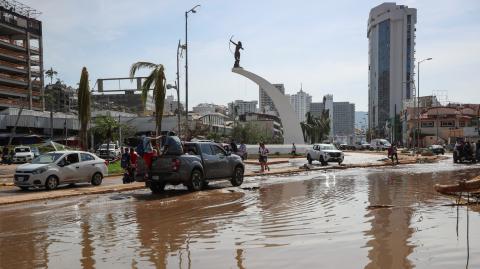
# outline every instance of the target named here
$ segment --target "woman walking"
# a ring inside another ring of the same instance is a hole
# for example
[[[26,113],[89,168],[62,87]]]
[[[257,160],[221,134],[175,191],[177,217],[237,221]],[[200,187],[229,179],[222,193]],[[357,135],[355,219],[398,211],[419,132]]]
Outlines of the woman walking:
[[[261,167],[261,168],[260,172],[262,173],[266,170],[270,171],[268,164],[268,156],[269,150],[266,148],[264,143],[260,141],[259,146],[259,160]]]

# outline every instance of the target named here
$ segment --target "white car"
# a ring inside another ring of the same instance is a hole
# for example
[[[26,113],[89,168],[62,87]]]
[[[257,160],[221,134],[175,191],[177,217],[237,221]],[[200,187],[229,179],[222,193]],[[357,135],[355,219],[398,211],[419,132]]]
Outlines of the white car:
[[[315,160],[319,161],[323,165],[327,165],[328,162],[338,162],[338,165],[342,163],[344,159],[344,153],[336,148],[334,145],[330,144],[314,144],[312,149],[308,149],[306,153],[308,162],[310,164]]]
[[[44,187],[49,190],[55,189],[60,185],[64,184],[83,183],[81,182],[90,183],[96,186],[101,184],[103,177],[107,175],[108,171],[106,161],[90,153],[81,151],[57,151],[44,154],[32,160],[31,163],[20,165],[16,169],[14,177],[14,185],[26,191],[29,187]]]
[[[370,148],[374,150],[385,150],[389,148],[390,148],[391,144],[388,140],[384,139],[372,139],[370,143]]]
[[[14,148],[14,154],[12,160],[13,163],[24,163],[32,161],[34,158],[34,153],[32,152],[30,147],[26,146],[18,146]]]
[[[112,160],[118,157],[120,157],[121,153],[121,152],[120,148],[118,144],[110,143],[110,145],[106,144],[102,144],[97,150],[96,154],[101,158],[108,159]]]

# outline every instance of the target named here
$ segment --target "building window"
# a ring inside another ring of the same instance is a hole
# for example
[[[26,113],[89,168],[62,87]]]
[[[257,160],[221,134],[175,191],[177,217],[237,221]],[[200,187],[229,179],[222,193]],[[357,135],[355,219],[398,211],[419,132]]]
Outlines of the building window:
[[[455,127],[455,122],[453,121],[441,121],[440,124],[441,127]]]
[[[422,122],[421,125],[422,128],[434,127],[434,122],[432,121],[425,121],[427,122]]]
[[[460,121],[459,124],[460,127],[465,127],[465,121]]]

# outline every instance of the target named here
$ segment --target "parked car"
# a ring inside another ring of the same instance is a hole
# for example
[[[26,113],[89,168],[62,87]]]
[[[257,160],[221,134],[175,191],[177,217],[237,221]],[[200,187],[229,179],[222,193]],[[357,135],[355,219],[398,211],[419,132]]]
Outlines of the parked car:
[[[370,143],[370,148],[374,150],[384,150],[388,149],[391,145],[391,144],[388,140],[384,139],[372,139]]]
[[[44,187],[48,190],[52,190],[63,184],[69,184],[86,182],[96,186],[101,184],[103,177],[107,175],[107,168],[106,161],[90,153],[82,151],[56,151],[41,155],[33,160],[29,163],[18,166],[15,172],[14,179],[14,184],[23,190],[27,190],[31,187]]]
[[[465,148],[465,144],[463,143],[457,143],[454,148],[453,155],[453,162],[456,163],[463,163],[465,162],[476,163],[476,159],[473,153],[472,149],[469,150]]]
[[[345,143],[340,144],[338,145],[338,149],[342,150],[346,150],[350,149],[349,145]]]
[[[216,143],[210,142],[186,142],[183,146],[184,150],[176,150],[177,146],[169,146],[167,152],[153,160],[151,170],[147,167],[142,159],[139,159],[137,166],[136,181],[145,182],[147,187],[149,187],[153,193],[159,193],[163,191],[166,184],[170,184],[174,185],[183,184],[191,191],[199,191],[203,189],[210,180],[230,178],[230,181],[233,186],[239,186],[243,183],[243,179],[245,167],[240,157],[225,151],[221,146]],[[169,137],[176,141],[175,144],[180,144],[178,137]]]
[[[315,160],[319,161],[323,165],[327,165],[328,162],[338,162],[338,164],[341,164],[344,160],[344,153],[336,148],[334,145],[330,144],[314,144],[312,148],[307,150],[306,155],[308,163],[311,164]]]
[[[32,161],[34,158],[34,154],[29,146],[18,146],[14,148],[14,154],[12,158],[13,163],[24,163]]]
[[[443,154],[445,154],[445,150],[443,146],[441,145],[432,145],[428,147],[428,151],[429,150],[433,153],[438,155],[439,154],[445,155]]]
[[[40,157],[40,152],[38,148],[36,147],[31,147],[31,150],[34,155],[34,158],[38,157],[39,155]]]
[[[101,158],[108,160],[112,160],[117,158],[120,157],[121,153],[121,151],[119,145],[115,143],[110,143],[110,145],[109,146],[106,142],[105,144],[102,144],[97,150],[96,154]]]

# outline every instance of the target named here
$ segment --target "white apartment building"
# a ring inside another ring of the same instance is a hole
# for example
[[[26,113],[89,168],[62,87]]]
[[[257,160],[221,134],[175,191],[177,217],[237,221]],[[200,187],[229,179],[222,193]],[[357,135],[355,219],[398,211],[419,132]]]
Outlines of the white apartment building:
[[[403,101],[414,97],[415,92],[413,86],[414,68],[415,26],[417,19],[417,14],[416,9],[393,3],[384,3],[372,8],[369,14],[367,36],[369,40],[368,52],[369,54],[369,80],[368,84],[369,92],[369,106],[368,117],[369,128],[373,128],[378,132],[382,133],[387,122],[402,110]]]
[[[237,117],[243,115],[247,113],[256,113],[257,111],[257,107],[258,101],[254,100],[253,101],[235,100],[235,101],[228,104],[228,112],[229,116],[233,117]]]
[[[307,93],[300,89],[300,91],[295,94],[289,95],[288,96],[291,104],[296,114],[298,120],[301,122],[305,121],[305,117],[306,113],[310,111],[310,105],[312,101],[312,97]]]
[[[279,116],[278,112],[272,100],[266,93],[262,88],[259,88],[259,112],[262,113]],[[272,84],[283,94],[285,94],[285,89],[284,84]]]

